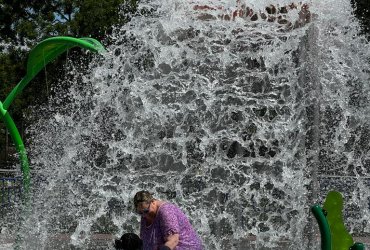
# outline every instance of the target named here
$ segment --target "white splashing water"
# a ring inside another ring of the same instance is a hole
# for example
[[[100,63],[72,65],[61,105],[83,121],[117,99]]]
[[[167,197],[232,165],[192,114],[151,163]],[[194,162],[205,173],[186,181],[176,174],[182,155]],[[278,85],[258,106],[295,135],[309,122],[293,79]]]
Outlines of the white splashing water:
[[[345,194],[345,202],[351,209],[346,211],[348,225],[353,233],[369,233],[369,179],[363,178],[369,174],[369,164],[368,81],[368,44],[358,33],[359,26],[352,15],[349,0],[308,2],[315,19],[302,27],[284,31],[281,25],[261,20],[252,22],[238,17],[234,22],[217,19],[204,20],[204,13],[221,14],[226,10],[200,12],[192,10],[194,5],[208,4],[204,1],[172,1],[141,1],[140,11],[151,10],[151,14],[135,16],[126,26],[117,28],[112,37],[114,41],[104,58],[97,56],[88,67],[88,73],[81,74],[79,65],[72,65],[68,79],[71,88],[51,101],[49,106],[35,112],[44,116],[28,131],[32,136],[30,151],[34,185],[34,206],[24,236],[29,239],[26,246],[36,249],[46,247],[49,237],[58,233],[71,233],[71,244],[85,249],[90,235],[96,233],[112,233],[117,236],[128,231],[138,232],[138,218],[132,211],[131,199],[136,192],[144,188],[153,191],[157,197],[176,203],[185,211],[203,240],[206,249],[246,249],[249,240],[257,247],[276,249],[281,242],[304,249],[311,249],[319,244],[317,239],[312,241],[310,206],[315,202],[321,202],[328,190],[337,189]],[[271,1],[252,1],[245,4],[256,10],[265,8]],[[232,10],[237,1],[218,1],[219,5]],[[292,10],[287,14],[290,21],[298,18],[298,10]],[[275,1],[279,6],[288,5],[291,1]]]

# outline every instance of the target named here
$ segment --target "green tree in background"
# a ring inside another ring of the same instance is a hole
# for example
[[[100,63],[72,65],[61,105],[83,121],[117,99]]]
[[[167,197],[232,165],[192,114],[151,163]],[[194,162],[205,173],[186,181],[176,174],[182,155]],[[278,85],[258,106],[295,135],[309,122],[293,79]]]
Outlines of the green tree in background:
[[[88,0],[0,0],[0,42],[10,43],[14,45],[27,45],[32,46],[35,42],[51,36],[62,35],[77,36],[75,37],[88,36],[93,37],[100,40],[110,33],[113,25],[124,24],[128,20],[120,17],[120,10],[133,13],[136,8],[136,0],[106,0],[102,1]]]
[[[0,27],[1,41],[4,42],[16,45],[27,45],[28,42],[32,42],[41,36],[46,35],[45,32],[48,26],[53,25],[54,19],[55,1],[40,1],[34,0],[30,1],[16,0],[0,0]]]
[[[118,25],[122,25],[129,20],[118,14],[121,9],[131,13],[135,11],[135,2],[131,1],[124,6],[122,5],[124,1],[122,0],[107,0],[103,1],[87,0],[82,0],[83,4],[81,4],[77,7],[79,10],[76,14],[74,19],[72,23],[71,22],[72,33],[77,36],[85,36],[89,35],[99,40],[105,40],[106,34],[110,34],[112,31],[112,24]],[[91,24],[91,17],[94,17],[94,22],[99,23],[99,25],[97,26]]]

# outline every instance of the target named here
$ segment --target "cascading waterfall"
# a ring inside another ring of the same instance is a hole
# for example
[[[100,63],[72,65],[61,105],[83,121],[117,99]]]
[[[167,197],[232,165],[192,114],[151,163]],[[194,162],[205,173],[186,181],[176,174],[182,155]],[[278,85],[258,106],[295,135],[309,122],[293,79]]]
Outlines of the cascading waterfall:
[[[60,233],[71,233],[71,245],[85,249],[90,235],[96,233],[112,233],[117,236],[128,231],[138,232],[139,218],[133,212],[131,201],[136,191],[146,189],[154,192],[157,197],[176,203],[187,213],[203,240],[206,249],[276,249],[284,243],[286,248],[296,246],[300,249],[318,249],[319,240],[313,236],[315,228],[308,208],[315,202],[320,202],[329,189],[337,189],[345,194],[347,222],[353,233],[370,233],[369,192],[369,153],[370,124],[368,120],[369,102],[368,43],[358,33],[359,26],[352,15],[350,1],[334,0],[309,3],[311,12],[315,14],[314,20],[300,28],[283,31],[280,24],[263,21],[247,21],[241,18],[231,21],[216,19],[204,20],[191,8],[195,3],[177,0],[165,1],[141,1],[138,15],[123,27],[117,28],[112,37],[115,43],[108,48],[109,53],[103,57],[97,56],[88,67],[88,73],[80,73],[80,65],[69,65],[70,73],[64,80],[72,87],[67,91],[62,91],[45,107],[34,108],[38,120],[28,132],[31,137],[30,150],[34,187],[32,212],[23,233],[29,249],[40,249],[46,247],[51,236]],[[264,9],[270,2],[255,0],[246,4],[255,10]],[[298,10],[288,12],[290,19],[298,18]],[[235,1],[218,2],[228,7],[237,5]],[[281,0],[280,5],[290,4]],[[199,4],[209,3],[199,0]]]

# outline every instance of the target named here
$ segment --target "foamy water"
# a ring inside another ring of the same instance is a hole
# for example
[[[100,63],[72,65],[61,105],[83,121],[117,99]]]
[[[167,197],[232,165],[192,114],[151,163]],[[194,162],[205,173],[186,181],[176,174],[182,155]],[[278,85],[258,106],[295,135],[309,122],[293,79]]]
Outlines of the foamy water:
[[[43,115],[28,132],[32,137],[29,148],[34,184],[32,214],[28,219],[22,233],[29,249],[40,249],[47,246],[48,238],[57,233],[72,233],[71,244],[84,249],[90,235],[98,232],[112,233],[118,236],[127,231],[138,232],[139,219],[133,212],[131,201],[134,194],[141,189],[151,190],[160,198],[176,203],[186,212],[203,240],[206,249],[245,249],[245,240],[252,240],[257,248],[263,246],[273,249],[282,241],[302,249],[314,249],[320,242],[312,234],[310,205],[321,201],[327,190],[336,189],[345,193],[349,228],[355,232],[369,232],[369,181],[363,177],[368,176],[368,140],[370,133],[367,114],[368,108],[368,43],[358,35],[359,26],[352,15],[350,3],[346,1],[307,2],[315,16],[311,23],[295,29],[287,29],[276,22],[252,21],[238,17],[233,21],[226,21],[219,18],[200,18],[202,11],[193,11],[193,5],[211,4],[200,0],[191,4],[184,1],[150,1],[141,3],[140,9],[148,14],[136,16],[124,27],[117,28],[113,35],[114,44],[108,47],[108,53],[93,60],[85,74],[80,73],[80,65],[69,65],[70,73],[61,83],[68,80],[71,88],[51,100],[49,106],[35,108],[35,116]],[[217,17],[226,11],[234,11],[237,2],[218,1],[223,8],[206,12]],[[246,4],[255,10],[263,9],[271,2],[253,1]],[[287,15],[287,20],[299,19],[299,9],[293,9]],[[279,6],[287,5],[290,1],[278,1]]]

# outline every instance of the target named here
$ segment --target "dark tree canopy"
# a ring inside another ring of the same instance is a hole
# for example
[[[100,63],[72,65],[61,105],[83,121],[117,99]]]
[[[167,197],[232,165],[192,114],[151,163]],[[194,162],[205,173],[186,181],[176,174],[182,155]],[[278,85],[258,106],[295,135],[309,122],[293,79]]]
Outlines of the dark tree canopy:
[[[20,45],[31,45],[35,42],[47,37],[59,35],[66,35],[78,37],[85,36],[89,36],[98,39],[103,39],[112,30],[111,26],[121,24],[127,21],[119,15],[123,5],[126,6],[125,11],[135,12],[136,0],[107,0],[103,1],[87,0],[30,0],[26,1],[22,0],[0,0],[0,42],[10,43]]]

